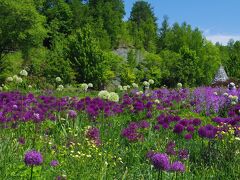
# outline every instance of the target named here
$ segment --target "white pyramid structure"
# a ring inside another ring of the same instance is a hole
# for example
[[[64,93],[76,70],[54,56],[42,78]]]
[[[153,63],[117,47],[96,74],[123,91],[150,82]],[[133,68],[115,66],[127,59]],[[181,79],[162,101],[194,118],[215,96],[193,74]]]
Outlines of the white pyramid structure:
[[[221,65],[218,70],[212,83],[215,84],[213,83],[220,82],[224,82],[228,80],[229,79],[225,71],[223,66]]]

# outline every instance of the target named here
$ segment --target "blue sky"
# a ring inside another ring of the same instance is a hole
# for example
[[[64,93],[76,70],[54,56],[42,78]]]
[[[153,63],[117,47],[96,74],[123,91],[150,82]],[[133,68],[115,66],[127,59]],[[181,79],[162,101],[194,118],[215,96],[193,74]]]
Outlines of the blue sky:
[[[158,24],[160,25],[163,19],[164,14],[168,16],[170,24],[176,22],[181,23],[185,21],[193,27],[197,27],[203,32],[207,39],[214,43],[218,41],[219,42],[225,45],[230,40],[228,39],[240,40],[240,0],[145,0],[151,4],[154,10],[155,14],[158,19]],[[126,13],[125,20],[129,18],[132,5],[138,0],[124,0]]]

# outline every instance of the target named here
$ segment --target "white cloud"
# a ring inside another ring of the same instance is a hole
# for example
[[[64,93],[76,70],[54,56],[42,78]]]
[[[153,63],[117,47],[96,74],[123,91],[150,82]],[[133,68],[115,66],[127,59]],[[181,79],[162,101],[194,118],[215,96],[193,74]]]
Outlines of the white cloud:
[[[231,38],[232,39],[235,41],[240,40],[240,35],[225,35],[219,34],[217,35],[206,35],[206,39],[210,41],[215,44],[217,42],[218,42],[223,45],[227,45],[227,44]]]

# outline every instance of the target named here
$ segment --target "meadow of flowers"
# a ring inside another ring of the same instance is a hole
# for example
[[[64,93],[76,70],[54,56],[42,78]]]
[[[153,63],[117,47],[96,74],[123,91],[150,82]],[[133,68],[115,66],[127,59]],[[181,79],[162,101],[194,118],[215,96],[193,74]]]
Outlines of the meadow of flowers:
[[[151,86],[155,81],[143,82],[145,93],[140,85],[135,84],[117,87],[113,93],[106,90],[98,92],[89,91],[94,85],[90,83],[80,84],[78,94],[73,94],[61,84],[61,77],[56,77],[56,90],[37,90],[27,82],[27,72],[21,71],[20,76],[9,77],[1,88],[0,97],[0,179],[116,179],[225,179],[240,179],[240,106],[239,101],[240,89],[201,87],[190,89],[185,88],[179,83],[175,89],[160,88],[152,90]]]

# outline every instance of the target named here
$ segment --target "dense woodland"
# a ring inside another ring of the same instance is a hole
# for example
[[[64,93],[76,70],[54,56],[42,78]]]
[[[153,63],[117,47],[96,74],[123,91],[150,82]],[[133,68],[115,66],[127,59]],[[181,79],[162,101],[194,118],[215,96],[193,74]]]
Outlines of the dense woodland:
[[[228,46],[223,46],[217,43],[215,45],[205,39],[201,30],[197,28],[193,28],[185,22],[181,24],[177,23],[169,24],[168,17],[165,16],[161,25],[157,25],[157,19],[154,14],[153,7],[148,2],[142,1],[136,1],[133,6],[128,21],[123,20],[125,13],[123,0],[4,0],[0,0],[0,82],[4,83],[6,78],[17,73],[22,69],[26,69],[29,73],[32,81],[38,85],[50,86],[57,76],[61,77],[65,84],[77,84],[85,82],[90,82],[94,84],[96,88],[102,88],[113,82],[116,78],[121,79],[121,83],[124,85],[134,82],[139,83],[143,78],[152,79],[156,82],[155,86],[159,87],[165,85],[173,88],[179,82],[190,87],[210,84],[218,68],[222,64],[230,77],[240,78],[240,42],[230,40]],[[114,50],[120,47],[129,48],[127,60],[117,55]],[[143,57],[141,61],[137,60],[136,52],[140,51]]]

